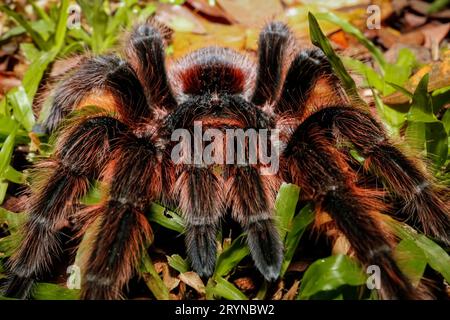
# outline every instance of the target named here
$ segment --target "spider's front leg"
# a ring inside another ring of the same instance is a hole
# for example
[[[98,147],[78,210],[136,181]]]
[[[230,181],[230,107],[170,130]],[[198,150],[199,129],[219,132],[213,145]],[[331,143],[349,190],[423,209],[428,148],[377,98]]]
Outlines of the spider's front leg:
[[[408,218],[412,218],[412,223],[417,222],[420,229],[426,234],[434,237],[450,246],[450,205],[440,195],[441,188],[435,185],[426,172],[419,165],[418,161],[406,156],[394,145],[389,141],[382,127],[369,114],[350,108],[341,107],[323,110],[320,123],[325,128],[333,129],[336,138],[349,140],[366,159],[364,165],[367,170],[371,170],[383,179],[392,194],[401,200],[401,213]]]
[[[356,173],[350,168],[346,156],[335,147],[333,142],[329,140],[329,131],[322,128],[318,122],[322,115],[313,116],[304,121],[296,130],[284,151],[282,162],[285,166],[285,179],[301,186],[304,194],[308,196],[315,202],[316,210],[325,212],[331,216],[338,229],[343,233],[348,240],[357,257],[365,266],[376,265],[381,268],[381,293],[384,298],[393,299],[414,299],[420,297],[411,285],[408,279],[397,266],[393,257],[393,237],[377,216],[385,207],[379,196],[379,192],[361,188],[356,185],[357,179]]]
[[[262,107],[267,104],[273,105],[273,111],[277,114],[287,114],[298,118],[303,116],[307,110],[305,108],[317,83],[321,81],[327,86],[326,93],[321,92],[321,100],[328,104],[334,101],[343,102],[349,101],[337,77],[333,72],[331,65],[322,51],[318,49],[308,49],[297,52],[289,62],[290,51],[296,50],[294,36],[287,26],[280,22],[271,22],[262,31],[259,39],[258,60],[258,72],[255,87],[252,98],[254,104]],[[287,63],[288,67],[284,68]]]
[[[258,46],[258,67],[256,83],[252,98],[252,102],[256,105],[262,106],[268,103],[275,101],[279,92],[282,82],[283,64],[289,51],[289,47],[294,39],[293,34],[285,24],[280,22],[272,22],[267,24],[260,34]]]
[[[52,94],[53,102],[48,118],[43,123],[44,128],[49,132],[53,132],[61,122],[72,110],[92,105],[119,112],[122,121],[132,125],[151,115],[152,111],[148,106],[156,107],[167,110],[174,108],[177,104],[167,78],[164,57],[164,40],[157,26],[149,24],[144,24],[136,27],[125,44],[127,61],[113,55],[106,55],[84,60],[79,67],[62,80]]]
[[[225,211],[225,202],[223,192],[223,183],[220,178],[215,174],[211,168],[198,167],[186,165],[181,171],[181,173],[176,182],[174,189],[175,194],[179,196],[179,206],[186,222],[185,237],[187,252],[193,268],[200,276],[211,276],[214,270],[216,258],[216,238],[220,225],[220,219]]]
[[[111,147],[111,141],[123,133],[124,125],[114,118],[103,116],[98,116],[85,119],[79,119],[66,128],[57,142],[55,155],[51,159],[41,162],[35,169],[38,174],[28,206],[29,219],[23,228],[23,239],[18,249],[8,262],[8,268],[10,272],[10,278],[5,291],[6,296],[21,298],[29,297],[33,282],[49,272],[52,264],[60,252],[60,231],[66,224],[74,210],[74,206],[87,191],[89,187],[89,181],[97,176],[104,163],[108,158]]]
[[[257,168],[252,166],[232,167],[230,178],[228,182],[227,203],[232,210],[233,218],[240,223],[247,235],[247,240],[253,260],[261,273],[268,281],[275,281],[278,277],[280,272],[283,255],[283,246],[281,241],[273,219],[273,214],[276,191],[279,187],[280,183],[275,175],[261,175]]]
[[[157,24],[145,24],[137,26],[132,33],[129,39],[129,44],[126,49],[126,53],[133,68],[136,72],[140,81],[144,88],[148,103],[153,106],[167,110],[170,110],[177,106],[177,103],[168,80],[165,64],[164,40],[161,31]]]

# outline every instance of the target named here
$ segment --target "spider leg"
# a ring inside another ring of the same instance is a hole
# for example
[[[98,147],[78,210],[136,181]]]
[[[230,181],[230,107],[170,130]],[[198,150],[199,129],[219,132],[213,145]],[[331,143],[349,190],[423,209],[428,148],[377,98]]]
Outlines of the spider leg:
[[[390,142],[383,129],[370,115],[350,108],[335,108],[324,112],[324,117],[328,118],[329,125],[335,127],[336,136],[350,141],[365,158],[365,168],[373,171],[379,176],[383,178],[389,190],[401,200],[403,205],[402,212],[408,217],[412,218],[413,222],[418,222],[418,226],[425,234],[433,236],[446,244],[450,244],[450,206],[439,195],[439,189],[419,165],[418,161],[406,156],[395,146]]]
[[[56,153],[52,158],[41,163],[36,167],[38,183],[33,191],[29,201],[29,219],[23,227],[23,239],[18,249],[8,262],[8,266],[11,276],[4,293],[8,296],[19,298],[27,298],[32,288],[32,282],[50,271],[51,266],[60,249],[60,232],[73,212],[74,205],[87,191],[89,187],[89,180],[97,175],[103,161],[108,158],[112,139],[119,135],[124,126],[116,119],[104,116],[99,116],[76,121],[63,132],[56,145]]]
[[[233,168],[229,184],[227,195],[227,203],[232,209],[233,218],[240,223],[247,235],[247,242],[249,246],[252,257],[258,269],[265,278],[269,281],[275,281],[279,276],[283,255],[283,247],[273,219],[273,209],[277,187],[279,184],[273,176],[265,175],[260,175],[257,168],[250,166]]]
[[[223,184],[210,168],[203,168],[186,166],[177,180],[174,188],[175,194],[179,195],[179,206],[185,218],[186,225],[185,230],[185,239],[188,256],[194,270],[201,276],[211,276],[214,270],[216,257],[216,238],[220,224],[220,219],[225,212],[223,192]]]
[[[310,117],[297,128],[283,153],[285,167],[286,180],[301,186],[304,193],[314,201],[316,210],[320,212],[325,212],[331,216],[338,229],[345,235],[357,257],[365,266],[376,265],[380,267],[381,273],[381,293],[384,298],[393,299],[412,299],[417,298],[417,294],[406,277],[397,266],[392,254],[392,236],[377,215],[385,208],[379,196],[379,192],[361,188],[356,185],[356,173],[349,167],[347,159],[329,140],[327,131],[322,128],[316,121],[320,116]]]
[[[144,88],[147,99],[151,105],[166,109],[173,109],[177,104],[168,80],[165,64],[164,41],[161,33],[157,26],[150,24],[136,26],[129,39],[129,44],[126,53]]]
[[[319,80],[324,79],[331,89],[332,95],[326,94],[327,99],[337,99],[343,102],[347,101],[345,94],[341,87],[338,79],[334,74],[331,65],[324,54],[320,49],[308,49],[299,52],[293,60],[287,72],[280,96],[274,107],[275,113],[283,113],[287,112],[296,114],[300,118],[306,111],[306,104],[310,97],[312,92]]]
[[[106,201],[97,209],[100,213],[100,221],[97,229],[95,241],[91,249],[90,255],[83,269],[81,299],[117,299],[122,297],[122,290],[132,276],[139,265],[141,254],[146,248],[152,237],[151,228],[144,214],[145,210],[152,200],[158,199],[161,192],[161,176],[157,158],[158,150],[148,139],[135,137],[130,135],[123,138],[118,142],[120,146],[113,154],[112,161],[103,173],[103,177],[109,186],[109,191]]]
[[[94,105],[108,109],[114,108],[109,111],[117,111],[122,121],[129,123],[135,123],[151,116],[151,111],[147,104],[143,90],[135,72],[130,64],[116,56],[108,55],[85,60],[80,67],[58,85],[53,94],[53,103],[48,116],[43,123],[44,128],[49,132],[53,132],[61,122],[71,111],[85,106]]]
[[[271,22],[263,29],[260,35],[258,48],[259,63],[255,88],[253,93],[252,102],[257,105],[263,105],[268,102],[271,102],[275,100],[282,82],[282,74],[283,62],[288,50],[290,43],[293,39],[293,35],[289,29],[284,23],[278,22]]]

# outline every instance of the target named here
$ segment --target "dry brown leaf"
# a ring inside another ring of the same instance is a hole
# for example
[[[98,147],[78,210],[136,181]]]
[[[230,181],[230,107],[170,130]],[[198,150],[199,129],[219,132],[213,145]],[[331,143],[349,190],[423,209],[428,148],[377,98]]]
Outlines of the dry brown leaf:
[[[404,8],[406,8],[408,5],[408,0],[395,0],[397,1],[392,1],[392,5],[394,10],[397,14],[400,14]]]
[[[394,15],[394,8],[393,3],[396,1],[386,0],[374,0],[370,2],[373,4],[371,5],[377,5],[380,9],[381,16],[380,19],[382,22],[389,18],[393,13]],[[366,21],[364,21],[364,26],[366,25]]]
[[[170,269],[168,263],[166,262],[158,262],[154,264],[155,268],[158,273],[162,273],[162,278],[164,283],[170,292],[171,291],[178,287],[180,281],[177,277],[173,277],[170,273]]]
[[[272,20],[283,12],[283,8],[279,0],[266,0],[262,1],[258,0],[217,0],[217,2],[234,21],[243,25],[260,28],[268,21]]]
[[[398,60],[398,55],[401,49],[406,48],[412,52],[415,56],[417,60],[420,64],[427,64],[431,62],[431,57],[430,50],[422,46],[407,45],[400,43],[398,43],[394,45],[387,51],[384,54],[386,61],[390,63],[394,63]]]
[[[344,49],[348,48],[349,44],[345,34],[342,30],[332,34],[329,36],[330,40],[336,44],[340,47]]]
[[[273,294],[272,299],[273,300],[281,300],[283,296],[284,286],[284,281],[282,280],[280,281],[279,281],[277,285],[277,289],[275,293]]]
[[[324,212],[321,212],[316,214],[315,223],[316,226],[319,227],[322,225],[327,223],[333,221],[333,220],[330,215]]]
[[[406,22],[408,27],[411,28],[415,28],[420,26],[426,23],[428,17],[416,15],[412,13],[408,12],[406,12],[404,16],[405,22]]]
[[[244,291],[250,291],[255,289],[256,288],[252,278],[248,277],[243,277],[235,280],[233,282],[239,290]]]
[[[20,212],[25,210],[27,201],[28,201],[28,196],[24,195],[17,197],[12,196],[8,196],[2,206],[5,209],[12,212]]]
[[[333,255],[342,254],[346,255],[349,252],[350,248],[350,244],[345,236],[341,235],[339,235],[337,239],[335,241],[332,249],[332,253]]]
[[[418,70],[408,81],[404,88],[408,89],[411,92],[413,92],[422,78],[426,73],[430,73],[428,89],[429,92],[433,91],[437,89],[446,87],[450,85],[450,50],[448,50],[443,54],[441,62],[435,62],[430,65],[427,65]],[[397,92],[384,98],[383,97],[383,102],[390,105],[403,104],[408,102],[410,99],[400,92]]]
[[[425,39],[425,37],[423,33],[419,30],[415,31],[413,31],[402,35],[399,39],[399,42],[404,44],[411,45],[421,45],[424,43]]]
[[[185,298],[186,292],[186,284],[184,282],[180,282],[179,289],[179,293],[178,295],[180,300]]]
[[[173,36],[173,40],[172,42],[174,50],[174,57],[177,58],[183,56],[187,53],[197,49],[209,46],[222,46],[232,48],[238,50],[242,50],[245,48],[246,40],[246,35],[245,30],[242,26],[217,24],[207,22],[203,22],[207,30],[207,34],[203,35],[184,33],[176,32]]]
[[[13,72],[6,72],[0,71],[0,93],[4,94],[5,93],[11,89],[21,84],[21,82],[16,76]]]
[[[204,15],[212,17],[225,19],[231,22],[232,19],[228,16],[228,15],[220,6],[216,5],[211,5],[209,0],[187,0],[187,3],[193,8],[195,12],[198,12],[204,14]]]
[[[422,45],[425,39],[424,34],[418,29],[408,33],[403,34],[392,28],[388,27],[384,28],[378,32],[380,42],[382,43],[384,47],[389,48],[399,43],[407,45]]]
[[[401,35],[399,31],[389,27],[386,27],[381,30],[377,30],[378,32],[379,41],[385,48],[389,48],[393,46],[394,44],[398,43],[398,40]]]
[[[288,291],[283,297],[282,300],[295,300],[297,295],[297,293],[299,286],[300,282],[299,280],[295,280],[294,283]]]
[[[304,272],[308,267],[311,263],[307,261],[295,261],[290,264],[287,270],[287,272]]]
[[[156,271],[158,274],[163,272],[164,268],[164,264],[166,263],[163,262],[154,262],[154,266]]]
[[[297,5],[302,3],[302,0],[282,0],[282,2],[284,5],[289,7],[290,6]]]
[[[437,45],[444,39],[449,32],[450,30],[450,23],[443,24],[437,23],[430,23],[421,28],[421,32],[423,33],[425,38],[425,42],[424,46],[428,48],[432,48],[433,43]]]
[[[198,274],[192,271],[191,271],[180,274],[178,277],[182,282],[196,290],[198,293],[202,294],[202,295],[206,293],[205,286]]]
[[[370,0],[336,0],[332,1],[326,0],[302,0],[301,3],[305,5],[313,5],[318,6],[322,8],[333,9],[341,9],[349,7],[363,6],[366,7],[370,4]]]
[[[177,32],[184,32],[198,34],[205,34],[206,30],[201,22],[199,17],[187,8],[184,6],[161,4],[158,8],[157,13],[155,19],[173,30]]]

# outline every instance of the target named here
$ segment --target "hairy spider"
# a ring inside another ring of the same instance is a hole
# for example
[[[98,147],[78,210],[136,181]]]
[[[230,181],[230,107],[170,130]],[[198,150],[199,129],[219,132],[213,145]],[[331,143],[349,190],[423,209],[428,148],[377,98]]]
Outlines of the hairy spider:
[[[449,205],[439,196],[441,189],[431,181],[420,162],[404,154],[390,141],[381,125],[365,110],[351,104],[323,53],[318,49],[297,50],[293,36],[285,24],[273,21],[260,34],[257,66],[245,56],[228,49],[212,47],[193,52],[173,64],[166,73],[163,36],[158,25],[150,23],[136,27],[127,40],[124,59],[114,55],[87,58],[56,87],[50,115],[44,124],[49,132],[59,131],[54,156],[36,166],[42,177],[35,186],[28,204],[29,220],[24,227],[23,243],[8,264],[11,275],[6,292],[8,296],[27,298],[34,282],[46,274],[59,254],[62,228],[70,218],[81,224],[80,233],[96,218],[100,217],[96,238],[84,270],[81,297],[85,299],[113,299],[122,297],[122,291],[135,271],[142,251],[153,233],[144,213],[153,200],[179,209],[185,218],[185,239],[188,256],[194,270],[201,276],[210,276],[214,271],[216,255],[216,238],[222,217],[229,211],[244,230],[255,265],[268,281],[277,280],[284,251],[272,215],[276,191],[283,180],[300,185],[304,199],[314,202],[316,212],[330,215],[335,228],[347,238],[356,257],[365,265],[377,265],[381,268],[382,297],[403,299],[424,297],[397,267],[392,252],[395,239],[380,217],[381,212],[407,217],[425,233],[450,244]],[[176,163],[170,158],[174,144],[170,136],[177,128],[192,130],[195,121],[200,121],[204,129],[279,129],[281,142],[280,169],[276,174],[260,175],[261,164],[224,164],[219,171],[214,165]],[[96,178],[106,185],[102,203],[78,210],[76,205]],[[349,144],[365,158],[363,171],[349,154]],[[70,112],[88,105],[101,107],[91,112],[79,112],[66,122],[61,122]],[[365,178],[370,173],[383,183],[382,187],[366,182]],[[398,209],[386,203],[400,203]]]

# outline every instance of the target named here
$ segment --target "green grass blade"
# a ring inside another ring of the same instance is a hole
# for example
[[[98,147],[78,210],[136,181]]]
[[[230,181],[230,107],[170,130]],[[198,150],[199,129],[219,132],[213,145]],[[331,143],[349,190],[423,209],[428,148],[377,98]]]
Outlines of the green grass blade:
[[[7,5],[0,5],[0,10],[12,18],[20,25],[24,28],[36,44],[41,50],[48,50],[49,48],[48,44],[46,42],[39,33],[34,30],[33,28],[22,16],[6,6]]]
[[[438,120],[434,113],[431,95],[428,92],[428,86],[429,74],[426,74],[419,83],[413,95],[412,104],[407,116],[408,122],[408,126],[406,130],[406,137],[415,147],[421,150],[426,149],[427,156],[432,160],[433,160],[437,168],[444,164],[447,160],[448,150],[448,135],[444,123]]]
[[[176,231],[180,233],[184,233],[184,223],[182,218],[177,214],[157,204],[153,203],[150,208],[148,218],[150,221],[155,222],[160,225],[171,230]]]
[[[403,240],[409,240],[414,242],[423,252],[426,257],[427,261],[431,268],[432,268],[438,272],[450,283],[450,257],[444,249],[430,239],[425,236],[425,235],[417,233],[415,230],[408,226],[391,218],[386,217],[388,223],[395,232],[397,236]]]
[[[418,287],[417,286],[422,278],[427,264],[427,260],[423,250],[418,247],[413,241],[408,239],[403,239],[397,246],[394,253],[396,260],[396,262],[400,269],[411,281],[414,287]]]
[[[10,163],[14,148],[17,129],[17,125],[16,125],[6,139],[3,144],[1,149],[0,150],[0,177],[3,176]]]
[[[67,28],[67,24],[69,13],[68,9],[69,7],[69,0],[62,0],[60,5],[58,19],[54,35],[53,49],[57,54],[61,50],[64,44]]]
[[[33,294],[33,298],[37,300],[78,300],[79,296],[80,290],[75,289],[71,289],[65,288],[59,285],[50,283],[38,283],[35,287]]]
[[[321,20],[325,20],[333,23],[339,26],[346,32],[352,35],[364,46],[370,51],[379,64],[381,69],[384,70],[385,64],[386,66],[386,61],[382,53],[372,42],[368,40],[360,30],[348,22],[344,20],[335,14],[331,12],[322,12],[315,15],[317,19]]]
[[[27,218],[27,214],[23,213],[20,213],[12,212],[0,207],[0,224],[7,224],[8,226],[8,231],[13,233],[15,232],[26,222]]]
[[[307,227],[313,222],[315,217],[315,213],[312,205],[308,204],[300,210],[299,214],[296,215],[293,220],[289,231],[285,240],[285,252],[281,269],[281,276],[283,276],[288,268],[290,264],[302,236]]]
[[[450,0],[434,0],[430,7],[428,8],[427,13],[430,14],[435,13],[443,9],[447,6],[450,5]]]
[[[445,129],[450,136],[450,109],[447,109],[447,110],[441,120],[445,128]]]
[[[53,22],[49,16],[41,6],[37,5],[35,0],[27,0],[27,4],[28,2],[30,4],[37,15],[38,16],[42,19],[48,23],[53,23]]]
[[[103,0],[79,0],[77,1],[81,8],[83,13],[85,13],[85,17],[87,21],[92,28],[92,48],[95,53],[100,53],[105,49],[104,41],[107,37],[108,16],[105,11],[103,4]]]
[[[189,271],[190,269],[188,262],[179,255],[177,254],[175,254],[171,256],[167,256],[167,259],[169,266],[176,270],[180,273],[184,273]]]
[[[425,74],[420,81],[413,95],[411,107],[408,114],[408,120],[410,121],[433,122],[438,121],[433,112],[432,101],[430,95],[428,94],[428,90],[429,74]]]
[[[215,283],[212,286],[209,282],[206,288],[207,292],[207,296],[211,297],[213,296],[220,297],[224,298],[228,300],[248,300],[248,298],[237,288],[231,283],[221,277],[218,277],[213,280],[209,280]]]
[[[307,299],[321,292],[335,290],[345,285],[356,286],[363,285],[366,281],[366,276],[358,263],[347,256],[341,254],[318,260],[311,264],[304,274],[297,299]]]
[[[359,74],[364,76],[366,80],[368,86],[376,88],[379,92],[383,92],[385,84],[383,78],[373,69],[359,60],[344,56],[341,59],[345,67]]]
[[[366,105],[364,101],[360,98],[354,81],[348,73],[345,68],[342,62],[333,49],[331,45],[326,37],[323,33],[316,19],[313,14],[310,13],[308,14],[309,22],[310,37],[313,44],[318,47],[324,52],[333,68],[335,73],[341,81],[343,86],[350,98],[354,100],[358,104],[362,105]]]
[[[4,201],[6,196],[7,190],[9,183],[5,181],[0,180],[0,205],[3,204]]]
[[[150,290],[158,300],[169,300],[170,298],[169,292],[167,288],[162,280],[159,276],[147,252],[145,252],[142,257],[142,260],[140,270],[145,282]]]
[[[372,90],[373,95],[377,112],[383,121],[383,123],[387,130],[390,136],[394,136],[398,137],[400,134],[400,130],[406,121],[406,113],[403,113],[384,104],[381,98],[375,90]]]
[[[12,105],[14,117],[17,119],[28,132],[31,132],[33,127],[35,123],[35,120],[31,104],[25,91],[24,87],[20,86],[15,88],[8,93],[8,99]]]
[[[386,82],[387,84],[391,86],[398,91],[402,93],[406,96],[410,98],[413,98],[413,93],[412,93],[403,87],[394,83],[390,82]]]
[[[18,184],[23,184],[25,181],[25,177],[23,173],[16,170],[13,167],[9,166],[8,166],[3,175],[3,178],[11,182]]]
[[[293,184],[289,184],[283,183],[278,192],[275,204],[275,208],[276,214],[279,230],[280,237],[283,241],[289,228],[294,215],[299,196],[300,191],[299,187]]]
[[[247,245],[245,239],[245,235],[241,235],[234,240],[230,246],[221,253],[217,260],[214,275],[214,277],[221,277],[226,275],[244,258],[250,253]]]

